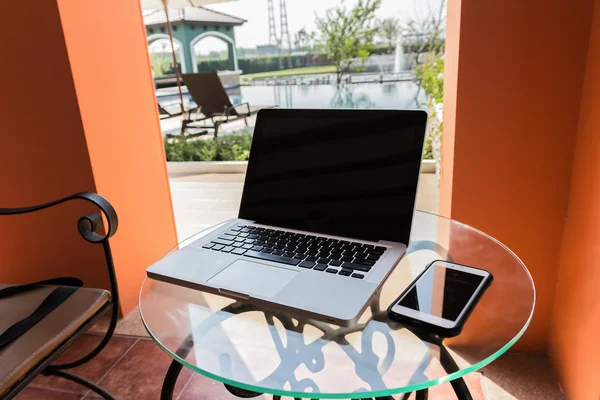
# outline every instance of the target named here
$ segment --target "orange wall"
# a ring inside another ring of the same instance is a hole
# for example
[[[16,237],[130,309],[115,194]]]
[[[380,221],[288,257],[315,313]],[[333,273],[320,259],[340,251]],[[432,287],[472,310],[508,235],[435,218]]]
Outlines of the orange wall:
[[[114,205],[120,217],[119,231],[112,242],[118,280],[122,289],[122,311],[126,313],[137,304],[139,289],[145,276],[145,269],[161,257],[177,243],[165,157],[147,48],[146,37],[139,1],[105,0],[99,3],[77,0],[58,0],[59,7],[87,143],[96,186]]]
[[[546,351],[552,309],[559,249],[567,203],[575,132],[577,128],[579,107],[593,0],[570,2],[568,7],[560,0],[538,0],[506,2],[455,0],[449,7],[448,34],[447,55],[447,71],[456,71],[446,84],[445,115],[452,116],[444,123],[444,167],[451,162],[450,172],[442,176],[440,209],[452,217],[487,232],[504,243],[519,255],[530,270],[535,280],[538,298],[533,322],[516,348],[538,351]]]
[[[581,105],[579,127],[575,149],[567,214],[559,263],[552,329],[550,340],[550,354],[564,390],[568,398],[574,400],[600,399],[600,346],[597,341],[600,330],[600,126],[600,0],[596,0]]]
[[[37,2],[34,8],[29,2],[3,1],[0,5],[0,15],[5,16],[0,27],[1,46],[3,57],[0,63],[0,119],[1,123],[0,162],[0,207],[17,207],[42,203],[82,191],[96,191],[85,138],[56,3],[51,1]],[[107,275],[101,258],[103,250],[84,241],[77,232],[77,219],[91,210],[84,204],[73,202],[49,210],[21,216],[0,217],[0,282],[12,283],[27,282],[59,276],[79,276],[90,286],[107,286]]]
[[[1,2],[0,15],[8,16],[0,26],[4,59],[0,64],[2,140],[0,147],[0,207],[13,207],[40,203],[81,191],[95,191],[107,198],[116,208],[119,218],[119,230],[111,241],[121,297],[121,309],[125,314],[135,306],[146,268],[177,243],[163,147],[139,1],[108,0],[96,2],[73,0],[51,0],[37,3],[33,8],[29,2]],[[89,244],[79,237],[76,227],[77,219],[92,209],[87,204],[68,204],[35,215],[3,217],[0,221],[0,282],[28,282],[56,276],[80,276],[88,286],[108,287],[106,268],[101,247]]]

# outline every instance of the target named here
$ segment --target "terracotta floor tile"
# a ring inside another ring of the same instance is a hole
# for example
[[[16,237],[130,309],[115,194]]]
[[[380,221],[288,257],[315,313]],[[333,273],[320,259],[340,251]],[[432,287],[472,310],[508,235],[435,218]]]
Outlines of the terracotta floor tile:
[[[215,381],[200,374],[194,374],[194,376],[187,387],[186,387],[179,400],[234,400],[238,398],[230,394],[223,385],[223,383]],[[272,400],[272,396],[268,396],[255,397],[252,399],[259,400]]]
[[[77,394],[73,394],[58,392],[53,391],[44,389],[36,388],[29,386],[19,393],[14,399],[17,400],[80,400],[82,396]]]
[[[481,381],[482,379],[481,374],[477,373],[470,373],[463,377],[464,380],[467,385],[472,396],[473,400],[486,400],[484,395]],[[436,400],[456,400],[457,397],[450,383],[446,383],[437,385],[429,389],[429,398]],[[413,394],[410,399],[411,400],[415,399]]]
[[[97,382],[136,341],[138,339],[132,338],[114,336],[109,343],[94,359],[83,365],[67,371],[78,375],[93,382]],[[67,362],[75,360],[89,353],[101,340],[103,336],[91,335],[83,335],[59,357],[57,363]],[[31,386],[39,388],[56,389],[67,391],[79,394],[84,394],[88,392],[88,389],[67,380],[56,377],[39,376],[32,382]]]
[[[105,389],[118,399],[137,400],[159,400],[163,381],[171,360],[152,340],[140,339],[131,349],[99,383]],[[174,399],[180,393],[192,374],[190,370],[183,368],[176,386]]]

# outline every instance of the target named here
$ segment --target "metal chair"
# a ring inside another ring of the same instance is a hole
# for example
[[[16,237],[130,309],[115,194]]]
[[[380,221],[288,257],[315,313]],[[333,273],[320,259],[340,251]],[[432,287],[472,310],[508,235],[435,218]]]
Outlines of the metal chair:
[[[107,400],[115,400],[110,394],[95,384],[81,377],[66,371],[88,362],[101,352],[110,340],[115,330],[119,311],[119,295],[109,240],[117,231],[118,219],[115,210],[107,200],[95,193],[83,192],[45,204],[20,208],[0,208],[0,216],[24,214],[46,209],[68,201],[80,199],[91,203],[98,207],[102,215],[98,212],[90,213],[80,218],[77,225],[80,235],[90,243],[102,245],[110,281],[111,292],[102,289],[80,288],[74,290],[72,295],[20,336],[0,350],[0,400],[12,399],[38,375],[51,375],[70,380],[91,390]],[[7,322],[22,320],[31,314],[54,288],[46,286],[41,287],[0,300],[0,335],[5,330]],[[54,364],[55,359],[110,310],[112,314],[108,328],[99,344],[85,356],[75,361],[62,364]],[[101,231],[103,224],[102,214],[108,223],[105,231]],[[0,285],[0,289],[9,287],[7,285]]]

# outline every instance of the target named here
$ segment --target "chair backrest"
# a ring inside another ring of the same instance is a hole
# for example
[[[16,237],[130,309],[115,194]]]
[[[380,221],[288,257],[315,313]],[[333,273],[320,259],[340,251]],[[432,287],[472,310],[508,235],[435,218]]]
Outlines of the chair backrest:
[[[210,117],[216,114],[222,114],[225,107],[232,107],[231,102],[216,72],[202,72],[190,74],[182,74],[183,80],[191,96],[196,104],[200,107],[203,114]],[[230,111],[230,115],[236,115],[235,108]]]

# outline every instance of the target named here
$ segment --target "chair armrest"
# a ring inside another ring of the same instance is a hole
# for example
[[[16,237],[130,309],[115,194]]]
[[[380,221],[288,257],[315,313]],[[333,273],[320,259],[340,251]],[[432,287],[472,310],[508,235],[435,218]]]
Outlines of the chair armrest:
[[[226,106],[225,108],[225,112],[227,117],[229,116],[229,111],[234,110],[238,107],[244,106],[244,105],[246,106],[248,110],[248,114],[250,114],[250,107],[248,102],[244,102],[239,104],[233,105],[229,107]]]
[[[103,225],[103,221],[101,215],[97,213],[90,213],[82,217],[78,221],[78,230],[82,237],[89,242],[94,243],[100,243],[106,241],[116,233],[118,226],[118,218],[114,207],[103,197],[95,193],[87,192],[80,192],[67,197],[43,204],[33,206],[18,208],[0,208],[0,216],[5,215],[13,215],[24,214],[49,208],[68,201],[79,199],[87,201],[98,207],[102,212],[106,218],[108,225],[105,235],[96,233]]]

